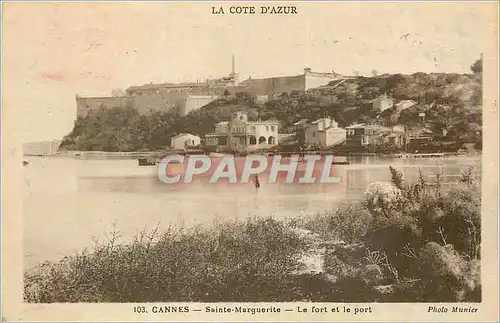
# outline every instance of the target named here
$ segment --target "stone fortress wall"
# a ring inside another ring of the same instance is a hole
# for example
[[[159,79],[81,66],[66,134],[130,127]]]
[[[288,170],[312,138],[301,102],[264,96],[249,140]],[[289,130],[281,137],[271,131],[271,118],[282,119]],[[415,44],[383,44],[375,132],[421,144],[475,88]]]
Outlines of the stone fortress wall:
[[[90,112],[101,108],[108,109],[119,107],[123,108],[130,107],[136,109],[142,114],[152,113],[157,111],[164,112],[173,112],[181,115],[185,115],[223,96],[234,96],[240,93],[247,93],[255,97],[262,102],[270,100],[284,93],[290,93],[296,91],[304,91],[321,86],[326,85],[332,81],[343,79],[344,77],[335,73],[320,73],[312,72],[310,68],[304,69],[304,73],[300,75],[257,79],[248,79],[238,83],[238,74],[234,72],[234,59],[233,62],[233,71],[229,76],[200,83],[179,83],[147,84],[140,86],[132,86],[127,89],[125,97],[76,97],[77,105],[77,117],[85,117]]]

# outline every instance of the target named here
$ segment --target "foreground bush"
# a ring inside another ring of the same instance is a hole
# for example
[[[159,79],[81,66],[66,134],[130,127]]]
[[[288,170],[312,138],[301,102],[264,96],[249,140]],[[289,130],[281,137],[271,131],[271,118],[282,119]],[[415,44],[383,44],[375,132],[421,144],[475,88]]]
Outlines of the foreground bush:
[[[262,301],[280,299],[287,296],[294,299],[293,290],[288,288],[290,273],[296,269],[296,255],[302,247],[302,243],[298,236],[289,229],[284,224],[271,219],[259,219],[240,224],[226,224],[215,230],[196,230],[189,232],[169,230],[160,236],[138,236],[131,245],[117,245],[114,237],[105,245],[98,245],[91,253],[83,253],[69,258],[58,264],[47,265],[48,269],[41,273],[25,274],[26,302],[78,302],[205,301]]]
[[[407,184],[400,173],[391,167],[391,183],[371,183],[367,189],[364,198],[360,203],[343,208],[334,213],[327,213],[314,218],[305,226],[325,236],[335,236],[350,244],[350,247],[337,248],[326,255],[325,272],[333,276],[339,293],[344,294],[344,301],[481,301],[480,264],[481,226],[480,215],[480,186],[470,170],[464,173],[460,182],[449,188],[444,189],[438,174],[434,183],[429,183],[421,176],[417,183]],[[374,287],[378,287],[390,284],[390,288],[374,291]],[[383,295],[389,290],[389,296]]]

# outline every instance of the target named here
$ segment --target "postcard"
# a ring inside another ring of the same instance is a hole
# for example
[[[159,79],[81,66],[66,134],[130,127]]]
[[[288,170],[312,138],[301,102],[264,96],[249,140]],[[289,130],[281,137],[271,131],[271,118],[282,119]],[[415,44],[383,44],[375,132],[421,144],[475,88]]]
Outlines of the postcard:
[[[178,321],[339,321],[498,322],[498,3],[494,1],[420,2],[359,1],[343,2],[51,2],[6,2],[2,3],[2,313],[3,321]]]

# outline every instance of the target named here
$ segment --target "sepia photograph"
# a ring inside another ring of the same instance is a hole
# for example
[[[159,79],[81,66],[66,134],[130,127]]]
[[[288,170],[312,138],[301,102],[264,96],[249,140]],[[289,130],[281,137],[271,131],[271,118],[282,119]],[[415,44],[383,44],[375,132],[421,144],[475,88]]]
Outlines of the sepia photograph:
[[[423,304],[416,319],[432,315],[439,320],[498,319],[498,244],[498,106],[498,3],[494,2],[226,2],[215,3],[145,2],[2,2],[2,179],[2,269],[15,281],[18,308],[33,308],[38,313],[51,304],[133,304],[125,310],[132,318],[171,314],[206,320],[226,320],[239,313],[255,320],[285,318],[271,315],[302,315],[303,320],[395,319],[389,314],[401,304]],[[393,304],[377,311],[373,304]]]

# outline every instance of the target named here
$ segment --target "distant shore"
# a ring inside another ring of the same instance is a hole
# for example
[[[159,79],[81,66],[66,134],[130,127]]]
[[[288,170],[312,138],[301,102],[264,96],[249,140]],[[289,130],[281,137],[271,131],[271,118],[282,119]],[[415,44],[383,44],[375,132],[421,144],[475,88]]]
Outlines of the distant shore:
[[[102,158],[130,159],[143,158],[151,158],[158,157],[166,153],[166,152],[152,151],[128,152],[117,152],[95,151],[60,151],[54,154],[48,154],[26,153],[22,156],[29,157],[45,157],[49,156],[62,157]],[[367,157],[372,156],[394,158],[410,158],[414,157],[425,158],[448,157],[457,156],[477,156],[481,155],[481,151],[477,151],[472,154],[452,152],[419,153],[406,153],[402,152],[394,153],[372,153],[352,152],[348,153],[344,152],[335,154],[336,156],[349,157]],[[319,151],[302,152],[305,154],[317,154],[330,153],[332,152],[319,150]],[[272,154],[280,155],[300,154],[296,152],[278,152]],[[173,152],[167,152],[170,153],[175,153]]]
[[[134,158],[149,157],[160,155],[161,153],[157,151],[132,152],[116,152],[94,151],[59,151],[53,154],[44,153],[26,153],[22,155],[29,157],[44,157],[48,156],[71,157],[111,157],[130,159]]]

